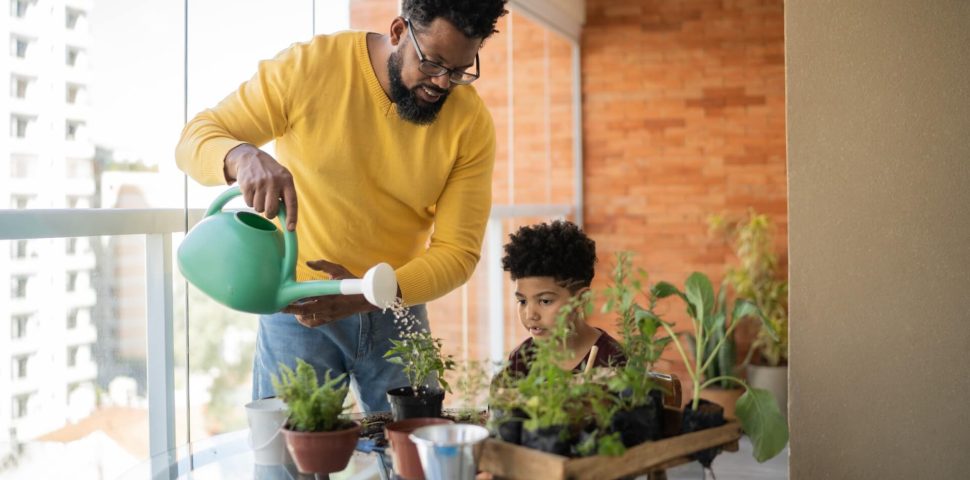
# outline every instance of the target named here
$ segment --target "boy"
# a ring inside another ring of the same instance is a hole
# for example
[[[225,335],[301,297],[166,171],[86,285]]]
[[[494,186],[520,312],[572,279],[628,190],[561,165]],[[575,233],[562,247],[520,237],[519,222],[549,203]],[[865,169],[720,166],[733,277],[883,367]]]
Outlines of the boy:
[[[531,336],[510,353],[505,373],[513,377],[525,376],[529,371],[534,339],[549,336],[554,327],[559,310],[573,298],[590,290],[596,259],[595,242],[573,223],[559,220],[553,222],[521,227],[504,247],[505,255],[502,259],[503,270],[508,271],[515,284],[518,318]],[[598,352],[593,362],[594,367],[624,365],[625,359],[617,341],[605,332],[586,323],[582,311],[574,311],[569,318],[570,334],[567,342],[568,358],[561,366],[578,374],[586,367],[592,346],[597,346]]]

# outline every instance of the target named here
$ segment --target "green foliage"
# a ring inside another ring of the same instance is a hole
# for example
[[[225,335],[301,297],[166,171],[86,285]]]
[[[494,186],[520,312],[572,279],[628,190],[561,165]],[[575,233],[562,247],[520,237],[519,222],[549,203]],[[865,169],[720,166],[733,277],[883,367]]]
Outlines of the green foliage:
[[[744,220],[728,221],[721,216],[712,216],[709,221],[712,231],[722,233],[731,244],[739,261],[739,265],[728,269],[726,279],[739,297],[751,299],[763,314],[771,329],[761,329],[750,350],[746,364],[753,352],[759,352],[762,360],[765,364],[773,366],[786,364],[788,355],[788,283],[781,275],[771,239],[772,226],[768,216],[751,211]]]
[[[526,412],[528,418],[523,425],[525,429],[533,431],[540,428],[569,425],[570,421],[569,411],[575,407],[577,393],[574,388],[573,373],[560,366],[571,357],[567,347],[571,329],[569,319],[572,314],[588,307],[589,291],[582,295],[574,297],[558,312],[555,325],[548,337],[535,339],[532,360],[528,374],[515,383],[519,395],[524,401],[520,408]]]
[[[191,346],[182,341],[174,344],[176,366],[185,369],[187,362],[193,376],[201,376],[212,379],[206,392],[210,399],[206,409],[205,422],[207,428],[214,433],[222,433],[246,428],[247,422],[245,412],[238,406],[251,400],[249,388],[255,347],[257,316],[234,311],[217,303],[194,287],[188,289],[191,319],[186,323],[185,302],[175,302],[175,337],[187,335],[191,340]],[[188,285],[185,281],[175,281],[175,298],[182,298]],[[184,375],[178,375],[174,378],[178,388],[184,388]]]
[[[523,427],[528,430],[558,426],[565,426],[592,418],[599,425],[606,427],[616,408],[616,403],[606,388],[589,378],[586,374],[577,376],[570,370],[562,367],[572,356],[568,348],[568,339],[571,333],[571,317],[581,312],[587,315],[591,312],[590,291],[572,298],[557,314],[556,323],[549,336],[535,339],[533,354],[529,372],[525,377],[511,381],[515,394],[506,394],[506,403],[511,399],[519,400],[516,406],[528,414]]]
[[[622,456],[626,451],[626,447],[623,445],[620,432],[614,432],[614,433],[600,437],[598,439],[597,453],[600,455],[609,456]]]
[[[623,445],[620,433],[616,432],[609,434],[603,434],[601,430],[596,430],[584,439],[577,447],[577,451],[580,456],[602,455],[603,456],[622,456],[626,451],[626,447]]]
[[[680,341],[667,322],[661,324],[667,330],[684,362],[693,385],[692,407],[697,410],[702,389],[721,381],[728,381],[738,384],[747,390],[738,401],[736,413],[743,427],[753,441],[755,459],[762,462],[778,454],[787,442],[788,438],[787,424],[778,410],[774,398],[769,391],[752,389],[742,380],[729,374],[710,378],[702,378],[703,373],[718,359],[725,345],[742,318],[753,316],[761,320],[766,331],[773,334],[772,327],[763,317],[755,304],[745,299],[737,299],[730,317],[727,316],[726,303],[722,294],[714,301],[713,289],[707,276],[696,271],[686,280],[684,293],[667,282],[659,282],[652,290],[657,299],[677,295],[687,304],[687,311],[693,324],[694,362],[693,366]],[[715,339],[712,347],[707,346],[711,338]]]
[[[480,410],[482,395],[487,392],[489,376],[483,362],[470,360],[461,363],[456,371],[457,378],[454,382],[460,404],[458,415],[459,420],[475,420]]]
[[[416,391],[423,386],[430,387],[432,383],[438,383],[447,392],[451,393],[451,388],[445,377],[445,372],[454,369],[455,363],[451,355],[442,356],[441,352],[442,340],[438,338],[433,338],[430,332],[425,330],[404,333],[402,340],[391,340],[393,346],[384,355],[388,362],[402,366],[412,388]]]
[[[641,269],[633,270],[632,265],[632,254],[628,252],[618,252],[616,256],[617,263],[612,272],[611,284],[604,289],[603,294],[605,298],[602,313],[614,313],[621,337],[621,346],[627,361],[626,365],[616,369],[616,374],[608,380],[609,389],[619,394],[619,408],[627,409],[642,405],[649,401],[649,392],[657,387],[650,374],[653,365],[660,357],[664,349],[670,342],[669,338],[654,338],[662,321],[652,312],[655,301],[655,296],[643,292],[647,274]],[[642,308],[637,302],[638,296],[646,299],[649,308]]]
[[[277,396],[285,402],[289,410],[288,424],[290,429],[303,432],[319,432],[339,430],[347,424],[339,417],[348,407],[343,406],[349,389],[345,381],[346,373],[331,379],[329,369],[325,374],[324,384],[319,385],[316,373],[311,365],[298,358],[295,371],[284,364],[279,364],[280,376],[272,375],[272,382]]]
[[[751,437],[754,449],[754,455],[757,461],[763,462],[775,456],[782,451],[788,440],[788,433],[787,428],[778,428],[778,425],[785,425],[785,421],[772,394],[767,390],[751,388],[740,397],[736,404],[736,413],[741,422],[744,429]]]

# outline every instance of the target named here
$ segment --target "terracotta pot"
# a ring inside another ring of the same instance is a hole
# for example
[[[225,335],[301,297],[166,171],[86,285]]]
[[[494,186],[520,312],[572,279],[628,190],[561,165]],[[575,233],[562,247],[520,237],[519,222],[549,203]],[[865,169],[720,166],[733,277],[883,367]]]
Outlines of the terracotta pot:
[[[745,391],[743,388],[725,389],[717,387],[709,387],[701,390],[700,398],[704,399],[717,404],[723,408],[723,415],[727,418],[735,418],[735,406],[738,399]]]
[[[755,388],[764,389],[770,391],[774,396],[778,403],[779,408],[782,414],[787,418],[788,392],[788,370],[787,366],[765,366],[749,365],[747,373],[749,385]]]
[[[416,429],[427,425],[448,424],[455,423],[451,420],[442,418],[412,418],[390,423],[385,426],[385,435],[390,443],[394,472],[396,476],[406,480],[424,480],[424,474],[416,447],[409,437],[410,433]]]
[[[286,440],[287,447],[300,473],[334,473],[345,469],[356,446],[361,429],[360,423],[352,422],[354,426],[340,430],[328,432],[299,432],[284,428],[282,432]]]

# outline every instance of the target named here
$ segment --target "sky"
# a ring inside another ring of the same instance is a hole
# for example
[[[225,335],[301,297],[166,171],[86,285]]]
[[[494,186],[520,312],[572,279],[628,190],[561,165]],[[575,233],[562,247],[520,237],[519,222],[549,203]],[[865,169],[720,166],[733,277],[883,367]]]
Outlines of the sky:
[[[184,2],[171,0],[94,0],[89,20],[92,39],[90,63],[91,134],[95,144],[113,149],[119,159],[140,159],[146,163],[159,165],[162,171],[175,170],[173,154],[184,121],[185,27]],[[349,28],[349,0],[316,0],[315,17],[313,0],[188,0],[188,117],[218,102],[254,73],[259,60],[270,58],[291,44],[309,40],[314,32],[326,33]]]

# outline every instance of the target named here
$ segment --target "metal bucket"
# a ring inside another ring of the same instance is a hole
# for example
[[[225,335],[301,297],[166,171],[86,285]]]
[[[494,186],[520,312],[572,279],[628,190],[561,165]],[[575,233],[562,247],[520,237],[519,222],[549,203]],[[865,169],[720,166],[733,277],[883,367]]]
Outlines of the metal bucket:
[[[455,424],[451,425],[433,425],[420,428],[414,431],[409,438],[416,445],[426,479],[431,480],[474,480],[483,441],[488,437],[488,431],[484,427],[466,424]]]

